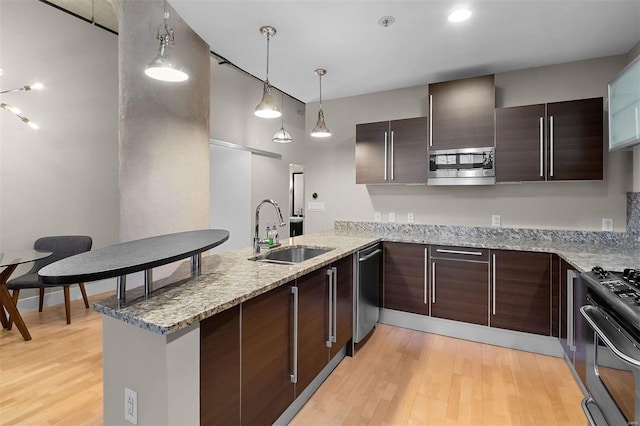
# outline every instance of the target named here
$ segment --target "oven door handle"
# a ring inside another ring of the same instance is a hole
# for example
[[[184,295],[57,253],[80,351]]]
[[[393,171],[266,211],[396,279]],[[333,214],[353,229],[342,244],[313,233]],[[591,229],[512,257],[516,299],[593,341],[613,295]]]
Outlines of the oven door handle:
[[[588,426],[596,426],[603,425],[607,424],[605,419],[595,401],[592,396],[588,396],[581,401],[582,410],[587,418],[588,422]]]
[[[636,348],[636,354],[635,356],[624,349],[629,349],[616,344],[619,340],[623,339],[627,340],[629,339],[620,331],[620,327],[611,319],[608,319],[606,315],[597,307],[592,305],[587,305],[580,308],[581,313],[594,331],[607,346],[616,357],[629,364],[636,367],[640,367],[640,350]],[[633,343],[628,340],[629,344]],[[619,343],[625,343],[623,341]]]

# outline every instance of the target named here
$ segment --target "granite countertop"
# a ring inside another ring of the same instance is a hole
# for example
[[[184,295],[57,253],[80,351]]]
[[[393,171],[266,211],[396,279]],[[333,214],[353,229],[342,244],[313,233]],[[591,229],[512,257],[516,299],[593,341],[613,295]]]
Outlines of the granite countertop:
[[[156,290],[149,298],[145,298],[141,287],[128,291],[126,302],[118,301],[114,296],[94,304],[94,309],[106,315],[162,335],[171,333],[259,295],[379,241],[393,241],[481,248],[547,252],[557,254],[581,272],[589,270],[597,264],[611,271],[640,266],[640,248],[635,245],[626,245],[615,239],[593,240],[593,236],[582,233],[568,234],[558,231],[533,232],[528,229],[506,235],[478,232],[476,228],[452,227],[435,227],[415,225],[385,226],[363,223],[343,222],[336,224],[336,229],[282,240],[283,246],[298,245],[333,248],[329,252],[295,265],[283,265],[250,261],[253,249],[245,248],[202,257],[202,274],[196,278],[190,278],[190,262],[185,262],[169,277],[154,283]]]

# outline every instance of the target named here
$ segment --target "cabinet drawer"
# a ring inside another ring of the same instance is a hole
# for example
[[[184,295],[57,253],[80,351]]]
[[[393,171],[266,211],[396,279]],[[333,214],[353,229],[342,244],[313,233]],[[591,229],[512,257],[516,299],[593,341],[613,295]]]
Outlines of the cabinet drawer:
[[[431,258],[436,259],[444,259],[468,261],[489,262],[489,250],[487,249],[474,248],[451,246],[431,246]]]

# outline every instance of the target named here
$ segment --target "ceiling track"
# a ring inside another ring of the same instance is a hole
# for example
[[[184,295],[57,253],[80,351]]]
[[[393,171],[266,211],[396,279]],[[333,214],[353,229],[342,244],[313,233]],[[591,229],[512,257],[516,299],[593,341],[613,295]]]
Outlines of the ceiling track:
[[[38,0],[42,3],[45,4],[70,15],[115,35],[120,35],[115,31],[110,29],[98,23],[96,23],[94,19],[89,19],[79,15],[47,0]],[[261,82],[265,81],[241,68],[226,58],[210,49],[210,55],[214,57],[218,60],[218,65],[229,65],[239,71]],[[272,87],[290,98],[303,104],[305,103],[295,97],[272,85]]]

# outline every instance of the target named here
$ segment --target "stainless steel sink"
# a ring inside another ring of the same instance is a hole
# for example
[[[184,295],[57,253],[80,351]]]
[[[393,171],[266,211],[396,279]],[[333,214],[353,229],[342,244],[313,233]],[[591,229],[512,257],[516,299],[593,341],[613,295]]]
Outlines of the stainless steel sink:
[[[274,250],[262,255],[257,256],[250,259],[260,262],[284,264],[288,264],[290,265],[302,262],[333,250],[334,248],[302,246],[290,246],[278,250]]]

